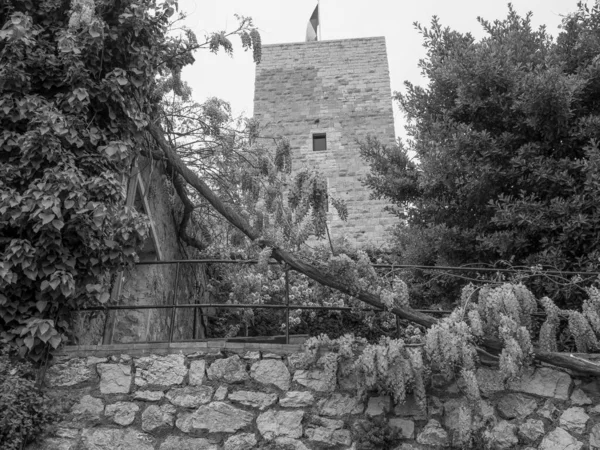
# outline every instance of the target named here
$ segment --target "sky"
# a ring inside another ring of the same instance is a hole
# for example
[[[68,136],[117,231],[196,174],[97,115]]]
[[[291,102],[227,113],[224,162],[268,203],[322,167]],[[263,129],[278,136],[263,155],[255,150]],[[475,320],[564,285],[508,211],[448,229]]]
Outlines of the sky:
[[[442,25],[464,33],[469,32],[479,39],[485,34],[477,21],[478,15],[489,21],[506,18],[509,2],[493,0],[367,0],[320,0],[321,40],[385,36],[389,63],[392,92],[403,91],[404,80],[423,86],[427,83],[421,76],[417,62],[426,55],[421,38],[414,26],[414,21],[429,26],[432,16],[438,16]],[[189,14],[184,24],[195,32],[199,40],[212,31],[233,30],[237,24],[234,14],[250,16],[260,31],[263,45],[304,41],[308,21],[318,0],[179,0],[179,10]],[[197,51],[195,64],[184,69],[182,77],[192,87],[194,100],[201,102],[210,97],[217,97],[229,102],[235,115],[252,116],[255,69],[251,52],[242,51],[238,37],[233,37],[234,53],[232,57],[222,52],[216,55],[206,50]],[[545,24],[548,33],[556,38],[563,15],[576,11],[577,0],[512,0],[515,9],[522,17],[529,11],[533,12],[532,22],[535,28]],[[396,136],[405,137],[403,115],[394,104]]]

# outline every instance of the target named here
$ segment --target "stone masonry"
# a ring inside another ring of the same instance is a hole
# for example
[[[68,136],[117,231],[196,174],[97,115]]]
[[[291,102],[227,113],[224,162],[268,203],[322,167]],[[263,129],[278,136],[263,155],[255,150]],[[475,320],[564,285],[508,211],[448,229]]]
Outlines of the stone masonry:
[[[441,384],[433,380],[423,409],[410,393],[404,402],[396,402],[382,392],[369,392],[359,395],[350,374],[343,369],[344,358],[334,352],[307,358],[307,354],[280,346],[261,351],[238,348],[209,348],[199,351],[190,347],[184,352],[161,354],[131,350],[134,355],[111,353],[99,347],[89,357],[80,351],[56,358],[46,374],[46,391],[66,412],[62,422],[26,450],[184,450],[188,449],[235,450],[260,449],[280,450],[293,449],[373,450],[377,449],[410,450],[460,449],[583,450],[600,448],[600,383],[593,377],[579,378],[548,367],[538,367],[525,374],[516,382],[504,384],[495,370],[481,367],[476,374],[483,398],[474,405],[462,393],[460,383]],[[367,437],[373,434],[374,427],[380,427],[391,441],[384,447]]]
[[[330,208],[329,229],[335,237],[345,236],[354,243],[371,242],[376,244],[384,241],[386,229],[395,222],[395,218],[383,210],[385,202],[369,199],[370,192],[360,182],[370,170],[360,156],[357,141],[372,135],[386,145],[392,144],[395,138],[389,72],[384,37],[367,38],[269,45],[263,46],[262,61],[257,67],[254,102],[254,116],[260,122],[264,136],[282,136],[290,141],[293,154],[293,171],[306,167],[319,169],[328,178],[329,194],[348,202],[349,220],[344,224]],[[312,137],[316,133],[326,133],[327,151],[313,151]]]

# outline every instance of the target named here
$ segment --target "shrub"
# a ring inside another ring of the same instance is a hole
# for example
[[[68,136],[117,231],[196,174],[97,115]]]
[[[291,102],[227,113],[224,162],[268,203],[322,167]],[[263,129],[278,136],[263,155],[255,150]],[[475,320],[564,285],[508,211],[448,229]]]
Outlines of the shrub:
[[[0,350],[0,440],[3,450],[19,450],[27,443],[33,440],[58,418],[57,412],[52,405],[50,399],[43,394],[35,385],[33,367],[29,364],[16,361],[11,358],[5,350]]]

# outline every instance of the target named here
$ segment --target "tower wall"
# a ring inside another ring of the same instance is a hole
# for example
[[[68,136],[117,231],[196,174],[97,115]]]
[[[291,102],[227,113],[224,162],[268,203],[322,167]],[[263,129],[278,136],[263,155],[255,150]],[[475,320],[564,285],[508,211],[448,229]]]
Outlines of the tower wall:
[[[368,173],[368,167],[360,156],[357,142],[372,134],[385,144],[393,144],[395,136],[385,37],[265,45],[262,50],[262,62],[257,66],[254,102],[254,115],[260,122],[265,136],[284,136],[291,142],[294,171],[304,167],[316,168],[328,177],[329,193],[348,202],[349,220],[343,223],[335,213],[330,213],[329,226],[334,238],[344,235],[356,244],[369,241],[377,244],[382,242],[387,228],[395,222],[395,218],[383,210],[385,202],[370,199],[368,190],[359,181]],[[312,137],[314,133],[327,133],[327,151],[313,151]]]

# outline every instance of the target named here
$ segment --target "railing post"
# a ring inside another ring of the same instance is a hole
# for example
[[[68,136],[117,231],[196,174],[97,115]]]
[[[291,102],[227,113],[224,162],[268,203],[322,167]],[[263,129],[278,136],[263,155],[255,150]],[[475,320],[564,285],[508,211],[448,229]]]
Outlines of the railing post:
[[[173,339],[176,309],[175,307],[176,303],[176,299],[178,288],[178,283],[180,266],[180,262],[176,262],[176,270],[174,287],[173,298],[171,309],[171,318],[169,332],[169,339],[168,341],[171,345]]]
[[[286,306],[286,344],[289,344],[289,329],[290,327],[289,322],[290,310],[289,287],[289,268],[286,264],[285,273],[285,284]]]

